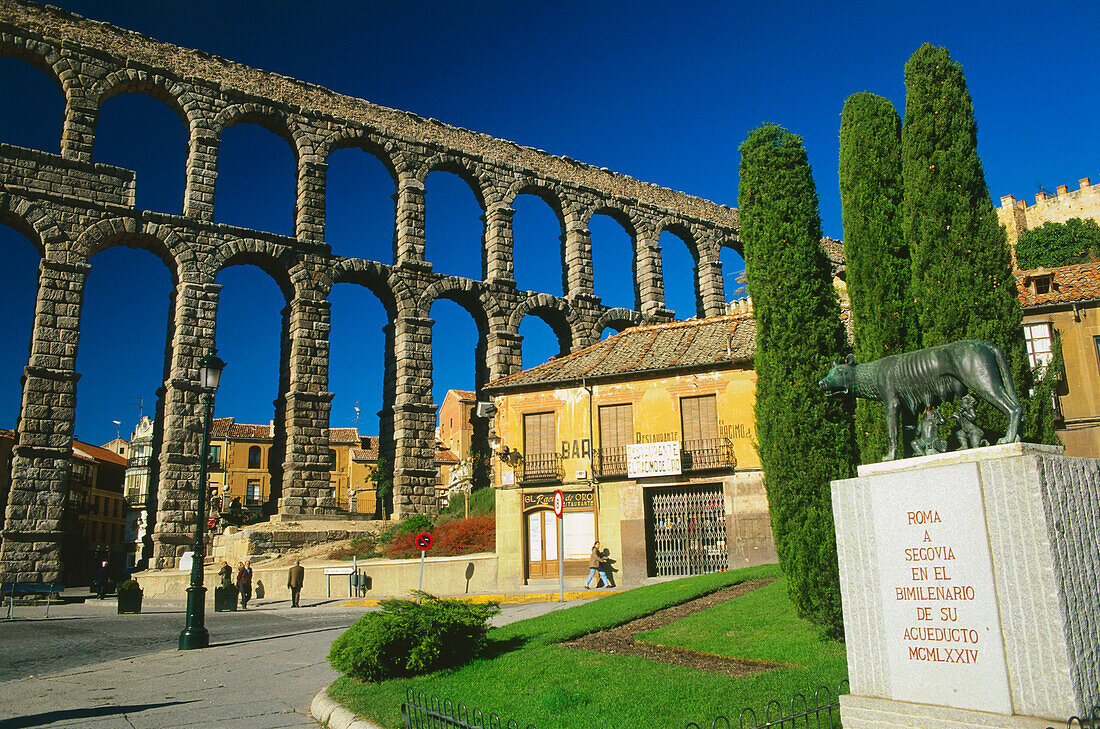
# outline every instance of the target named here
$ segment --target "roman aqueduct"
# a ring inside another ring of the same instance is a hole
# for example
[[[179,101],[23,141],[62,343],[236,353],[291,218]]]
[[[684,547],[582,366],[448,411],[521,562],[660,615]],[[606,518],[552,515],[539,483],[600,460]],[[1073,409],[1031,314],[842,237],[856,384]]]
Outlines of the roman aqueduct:
[[[340,282],[362,285],[382,301],[388,316],[381,451],[394,465],[395,507],[399,513],[432,509],[434,500],[431,304],[438,299],[454,300],[472,313],[480,332],[478,386],[520,367],[520,321],[530,313],[550,322],[565,352],[596,342],[604,328],[667,319],[658,238],[667,230],[686,240],[696,261],[696,292],[702,314],[722,314],[725,302],[718,254],[723,246],[740,250],[735,210],[599,168],[329,91],[320,87],[170,45],[49,7],[9,0],[0,0],[0,54],[29,62],[53,78],[65,94],[65,116],[59,154],[0,144],[0,221],[27,235],[41,255],[34,327],[25,378],[0,560],[4,580],[55,581],[60,573],[61,518],[66,496],[76,402],[76,359],[84,285],[94,253],[120,244],[154,252],[170,270],[174,287],[163,387],[157,409],[157,500],[153,564],[168,568],[190,544],[195,522],[201,422],[196,362],[213,348],[219,289],[214,277],[227,265],[254,263],[276,279],[286,298],[275,442],[281,487],[277,510],[286,516],[332,512],[327,439],[329,422],[328,353],[330,288]],[[99,108],[108,98],[125,93],[147,94],[172,108],[189,131],[185,197],[181,216],[135,209],[135,173],[95,162],[92,156]],[[297,158],[297,184],[293,238],[213,222],[221,131],[240,123],[257,123],[285,138]],[[358,147],[380,159],[394,180],[395,222],[392,262],[334,256],[325,240],[327,157],[342,147]],[[476,280],[436,274],[424,257],[425,179],[434,169],[454,172],[467,182],[483,208],[482,279]],[[516,289],[512,267],[512,202],[519,194],[536,194],[548,203],[560,221],[564,297]],[[619,220],[633,240],[636,308],[606,308],[594,294],[588,221],[597,213]]]

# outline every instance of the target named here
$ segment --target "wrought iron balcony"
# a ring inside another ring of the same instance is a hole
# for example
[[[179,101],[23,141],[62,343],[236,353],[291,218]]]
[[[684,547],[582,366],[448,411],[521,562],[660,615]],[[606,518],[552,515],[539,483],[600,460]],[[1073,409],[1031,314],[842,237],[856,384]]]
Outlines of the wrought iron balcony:
[[[563,480],[563,474],[560,453],[537,453],[525,455],[523,461],[523,473],[522,478],[523,482],[559,482]]]
[[[626,446],[612,446],[610,447],[602,447],[597,450],[595,462],[595,470],[598,477],[616,476],[627,475],[627,459]]]
[[[734,469],[737,463],[734,453],[732,440],[728,438],[707,439],[683,441],[681,449],[681,459],[683,471],[694,471],[712,469]]]

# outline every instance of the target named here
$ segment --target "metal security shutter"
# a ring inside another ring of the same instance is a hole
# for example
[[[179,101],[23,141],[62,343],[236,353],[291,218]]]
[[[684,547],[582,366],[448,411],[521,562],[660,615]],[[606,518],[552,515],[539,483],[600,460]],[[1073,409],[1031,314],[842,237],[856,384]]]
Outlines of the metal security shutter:
[[[708,573],[729,567],[724,503],[721,486],[684,489],[650,490],[647,495],[647,546],[650,576],[684,576]]]
[[[714,439],[718,437],[716,407],[716,395],[706,395],[702,396],[681,398],[682,430],[682,438],[685,443]]]
[[[548,413],[528,414],[524,416],[524,451],[525,455],[548,454],[556,452],[555,442],[556,436],[555,413]]]

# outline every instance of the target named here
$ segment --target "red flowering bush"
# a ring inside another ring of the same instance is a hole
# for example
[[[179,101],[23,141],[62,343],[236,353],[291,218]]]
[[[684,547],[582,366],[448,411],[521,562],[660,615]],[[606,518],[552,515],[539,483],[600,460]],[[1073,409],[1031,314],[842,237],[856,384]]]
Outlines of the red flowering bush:
[[[469,518],[452,521],[439,526],[432,533],[435,544],[432,551],[442,556],[460,555],[481,552],[489,552],[495,550],[495,517],[490,515],[477,515]]]
[[[429,554],[433,556],[452,556],[483,552],[492,552],[495,548],[495,517],[491,515],[479,515],[464,519],[460,519],[444,523],[430,531],[433,539],[433,545]],[[414,558],[420,556],[420,551],[415,542],[416,533],[397,533],[391,541],[386,544],[383,550],[385,557],[392,559]]]
[[[385,557],[391,559],[400,559],[416,557],[420,557],[420,552],[415,543],[415,539],[418,533],[412,532],[398,533],[389,543],[385,545],[383,552]]]

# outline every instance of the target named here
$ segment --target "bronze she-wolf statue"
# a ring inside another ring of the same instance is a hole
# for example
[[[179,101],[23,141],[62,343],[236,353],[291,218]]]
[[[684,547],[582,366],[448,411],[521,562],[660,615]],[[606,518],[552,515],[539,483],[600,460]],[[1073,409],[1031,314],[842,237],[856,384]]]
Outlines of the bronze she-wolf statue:
[[[1004,436],[997,443],[1019,442],[1019,429],[1023,411],[1015,390],[1004,353],[997,345],[985,341],[964,340],[952,343],[885,357],[868,363],[857,364],[851,354],[844,363],[836,362],[818,385],[826,396],[845,395],[849,394],[883,403],[885,407],[889,449],[883,460],[893,460],[900,456],[898,416],[902,407],[915,416],[945,401],[972,391],[1007,416],[1008,426]]]

